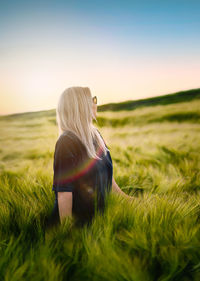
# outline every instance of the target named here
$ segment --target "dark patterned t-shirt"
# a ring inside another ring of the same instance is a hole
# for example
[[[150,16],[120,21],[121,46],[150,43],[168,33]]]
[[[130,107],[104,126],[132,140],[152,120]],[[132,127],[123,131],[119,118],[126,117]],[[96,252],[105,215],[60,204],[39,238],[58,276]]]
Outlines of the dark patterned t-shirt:
[[[94,141],[98,156],[103,160],[96,159],[92,159],[88,157],[85,145],[80,140],[72,131],[65,131],[59,138],[56,143],[54,155],[54,166],[53,186],[52,190],[55,191],[55,198],[54,213],[59,221],[58,210],[57,192],[72,192],[72,213],[77,220],[81,223],[90,222],[94,215],[95,211],[104,211],[106,194],[111,191],[112,185],[113,168],[111,156],[109,150],[105,156],[101,149],[97,147],[96,141]]]

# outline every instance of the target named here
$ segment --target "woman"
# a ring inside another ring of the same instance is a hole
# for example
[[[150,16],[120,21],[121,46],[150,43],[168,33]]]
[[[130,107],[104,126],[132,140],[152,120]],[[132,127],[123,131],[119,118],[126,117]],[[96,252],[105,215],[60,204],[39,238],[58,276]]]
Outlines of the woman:
[[[118,192],[129,199],[134,197],[126,195],[119,187],[115,181],[113,175],[113,169],[111,156],[109,150],[97,128],[92,124],[92,120],[96,120],[97,112],[97,97],[92,97],[89,87],[72,87],[67,89],[61,94],[56,111],[56,116],[59,132],[59,136],[55,146],[54,159],[54,168],[53,187],[52,189],[55,193],[55,202],[50,224],[53,225],[63,221],[67,216],[73,217],[78,225],[83,225],[91,222],[96,211],[104,211],[105,203],[106,194],[111,191]]]

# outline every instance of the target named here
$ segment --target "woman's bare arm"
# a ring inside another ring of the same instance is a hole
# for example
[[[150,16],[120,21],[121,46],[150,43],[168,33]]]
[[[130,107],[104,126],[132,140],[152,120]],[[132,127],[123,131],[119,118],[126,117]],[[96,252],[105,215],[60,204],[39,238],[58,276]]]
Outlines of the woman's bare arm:
[[[72,217],[72,192],[58,192],[58,203],[59,213],[61,224],[67,216]]]
[[[123,196],[128,199],[132,199],[135,197],[131,196],[130,196],[123,192],[119,186],[117,184],[113,176],[112,181],[112,191],[116,193],[119,193]]]

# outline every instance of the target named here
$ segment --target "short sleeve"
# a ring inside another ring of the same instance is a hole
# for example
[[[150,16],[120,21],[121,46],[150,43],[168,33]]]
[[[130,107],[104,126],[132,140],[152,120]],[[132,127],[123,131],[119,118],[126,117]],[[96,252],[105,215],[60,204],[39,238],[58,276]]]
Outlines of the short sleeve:
[[[74,188],[74,186],[76,179],[76,175],[75,154],[73,153],[74,149],[73,140],[72,140],[66,136],[62,136],[58,140],[56,144],[54,156],[54,171],[53,182],[53,186],[52,190],[54,191],[61,192],[72,192]]]

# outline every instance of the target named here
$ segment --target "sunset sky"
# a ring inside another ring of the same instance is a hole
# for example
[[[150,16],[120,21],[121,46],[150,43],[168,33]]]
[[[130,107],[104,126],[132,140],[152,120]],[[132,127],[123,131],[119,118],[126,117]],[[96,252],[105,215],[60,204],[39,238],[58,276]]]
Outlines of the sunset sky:
[[[200,87],[200,1],[188,0],[148,1],[111,1],[105,0],[97,1],[93,0],[55,1],[11,1],[0,1],[0,114],[5,114],[52,109],[56,107],[59,96],[68,87],[77,86],[90,87],[93,96],[98,95],[98,104],[145,98]]]

